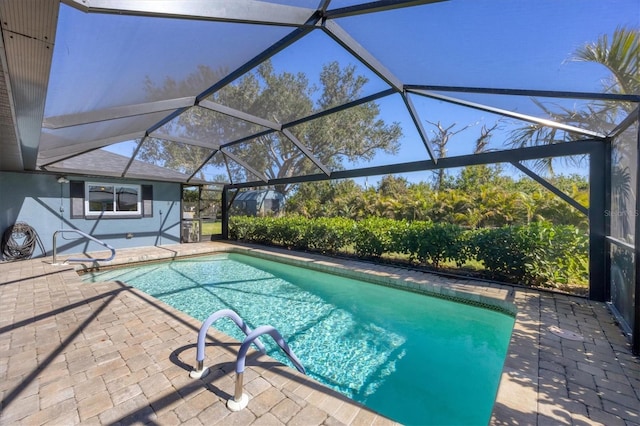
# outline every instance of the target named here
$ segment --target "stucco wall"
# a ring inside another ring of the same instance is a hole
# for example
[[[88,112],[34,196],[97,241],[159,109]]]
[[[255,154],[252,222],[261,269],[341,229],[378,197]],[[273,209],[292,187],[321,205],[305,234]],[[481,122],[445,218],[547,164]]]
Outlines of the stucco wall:
[[[104,178],[95,178],[69,177],[70,180],[79,180],[120,183],[147,184],[153,185],[153,217],[135,218],[70,219],[69,183],[57,183],[57,176],[44,174],[0,172],[0,233],[4,233],[7,228],[17,222],[25,222],[35,229],[48,255],[52,254],[53,232],[62,229],[78,229],[112,245],[115,249],[122,248],[174,244],[180,241],[180,204],[181,186],[176,183],[152,182],[136,180],[123,180]],[[86,239],[78,239],[75,234],[66,233],[57,237],[58,253],[81,253],[85,251],[105,250],[102,246],[92,242],[87,243]],[[42,255],[41,250],[36,248],[34,258]]]

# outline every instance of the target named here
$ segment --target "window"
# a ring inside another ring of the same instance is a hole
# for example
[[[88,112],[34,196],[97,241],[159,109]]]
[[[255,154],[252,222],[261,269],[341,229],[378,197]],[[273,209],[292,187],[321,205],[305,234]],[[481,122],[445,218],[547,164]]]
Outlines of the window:
[[[141,185],[102,183],[85,183],[85,212],[86,216],[135,216],[139,217],[142,215],[141,202]]]

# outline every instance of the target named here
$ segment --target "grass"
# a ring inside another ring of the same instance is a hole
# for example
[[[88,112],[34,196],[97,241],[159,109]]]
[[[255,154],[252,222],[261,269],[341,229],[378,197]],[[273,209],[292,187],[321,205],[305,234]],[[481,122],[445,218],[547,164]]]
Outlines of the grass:
[[[218,221],[214,222],[202,222],[201,227],[201,234],[204,235],[218,235],[222,234],[222,223]]]

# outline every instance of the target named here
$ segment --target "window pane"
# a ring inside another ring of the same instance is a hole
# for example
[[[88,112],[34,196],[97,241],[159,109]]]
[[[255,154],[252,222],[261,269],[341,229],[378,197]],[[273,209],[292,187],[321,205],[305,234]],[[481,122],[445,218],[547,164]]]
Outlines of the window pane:
[[[103,211],[110,212],[114,211],[114,186],[96,185],[89,185],[89,212],[101,212]]]
[[[138,189],[130,187],[119,187],[117,191],[116,204],[116,211],[129,211],[138,212]]]

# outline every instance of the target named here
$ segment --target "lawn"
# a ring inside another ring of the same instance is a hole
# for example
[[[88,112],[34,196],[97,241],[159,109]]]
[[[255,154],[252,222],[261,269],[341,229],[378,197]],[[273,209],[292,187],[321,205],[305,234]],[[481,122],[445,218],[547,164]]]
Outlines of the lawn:
[[[202,222],[201,234],[204,235],[220,235],[222,232],[222,224],[219,220],[215,222]]]

